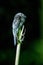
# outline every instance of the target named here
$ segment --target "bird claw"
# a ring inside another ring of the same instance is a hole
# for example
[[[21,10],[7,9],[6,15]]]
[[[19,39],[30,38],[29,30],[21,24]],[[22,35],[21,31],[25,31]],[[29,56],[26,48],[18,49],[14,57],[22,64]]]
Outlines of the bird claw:
[[[24,36],[26,31],[26,28],[25,31],[24,31],[24,25],[23,26],[20,34],[19,37],[17,36],[17,40],[18,42],[22,43],[24,39]],[[24,32],[23,32],[24,31]]]
[[[21,35],[24,36],[25,35],[26,29],[25,29],[23,34]]]
[[[24,37],[20,40],[21,43],[22,41],[23,43]]]

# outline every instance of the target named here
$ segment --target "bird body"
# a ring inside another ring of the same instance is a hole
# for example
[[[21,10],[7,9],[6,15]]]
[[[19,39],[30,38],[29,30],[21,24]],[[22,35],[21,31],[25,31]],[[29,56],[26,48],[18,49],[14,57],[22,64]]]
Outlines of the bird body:
[[[14,38],[14,45],[16,45],[17,34],[19,30],[19,27],[20,29],[23,25],[23,24],[25,21],[26,16],[22,13],[17,13],[14,17],[14,19],[12,25],[12,30]]]

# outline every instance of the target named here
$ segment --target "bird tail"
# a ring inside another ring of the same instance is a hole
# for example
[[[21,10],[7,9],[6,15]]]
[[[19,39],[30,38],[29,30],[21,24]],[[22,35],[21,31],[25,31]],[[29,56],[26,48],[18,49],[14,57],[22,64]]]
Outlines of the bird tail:
[[[16,35],[14,35],[14,45],[16,45]]]

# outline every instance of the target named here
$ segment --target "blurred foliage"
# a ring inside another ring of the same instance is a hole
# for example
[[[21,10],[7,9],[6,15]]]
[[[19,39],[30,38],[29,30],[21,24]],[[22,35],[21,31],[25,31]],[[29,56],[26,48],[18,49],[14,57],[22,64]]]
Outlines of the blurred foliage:
[[[20,63],[20,65],[33,65],[31,64],[35,65],[39,65],[43,64],[43,39],[40,39],[40,30],[42,30],[42,28],[40,28],[40,24],[43,24],[43,23],[40,23],[40,21],[43,22],[43,16],[42,12],[43,14],[43,9],[41,9],[40,0],[5,0],[7,1],[3,0],[0,0],[0,65],[3,65],[1,64],[6,65],[14,65],[15,57],[16,46],[14,46],[13,42],[12,27],[12,23],[14,15],[18,12],[23,12],[27,17],[25,25],[26,29],[27,29],[26,32],[25,38],[23,42],[25,44],[21,45]],[[42,0],[41,0],[41,5],[43,2]],[[40,16],[40,20],[39,18]]]
[[[23,52],[22,53],[22,49],[21,48],[20,59],[19,65],[25,65],[23,64],[28,65],[30,65],[35,64],[33,65],[37,65],[41,64],[39,65],[43,64],[43,44],[43,40],[39,40],[32,42],[32,45],[30,45],[29,49]],[[15,52],[14,49],[10,49],[6,51],[1,51],[0,54],[0,62],[8,60],[6,61],[9,61],[10,63],[14,63],[15,59],[14,60],[15,56]],[[41,42],[42,44],[40,44]]]

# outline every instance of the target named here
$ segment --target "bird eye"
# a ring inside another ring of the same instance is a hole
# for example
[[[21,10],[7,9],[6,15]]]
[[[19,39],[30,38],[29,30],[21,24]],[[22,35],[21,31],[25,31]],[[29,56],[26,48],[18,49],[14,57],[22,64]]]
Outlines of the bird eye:
[[[21,19],[20,15],[19,18],[20,19]]]

